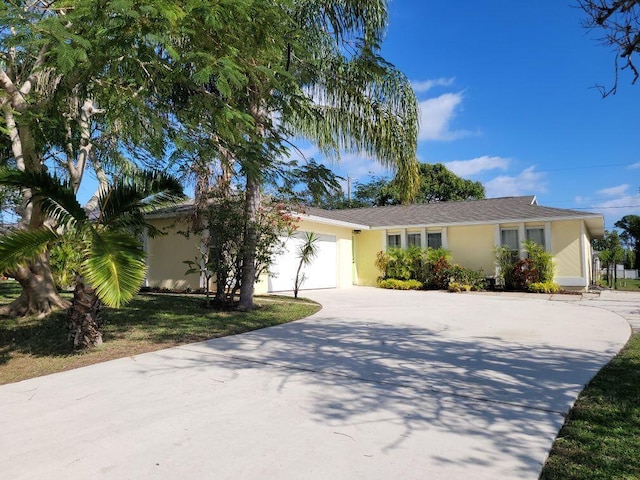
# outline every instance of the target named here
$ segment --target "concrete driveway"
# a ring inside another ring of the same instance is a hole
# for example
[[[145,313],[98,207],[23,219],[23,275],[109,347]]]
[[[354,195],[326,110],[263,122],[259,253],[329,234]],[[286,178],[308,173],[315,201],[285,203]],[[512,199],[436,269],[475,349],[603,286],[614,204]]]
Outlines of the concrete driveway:
[[[366,288],[304,292],[325,306],[318,314],[299,322],[232,337],[136,356],[0,387],[0,470],[3,479],[70,479],[180,479],[536,479],[564,417],[584,385],[623,346],[630,334],[629,324],[618,314],[580,302],[569,303],[518,297],[434,292],[400,292]]]

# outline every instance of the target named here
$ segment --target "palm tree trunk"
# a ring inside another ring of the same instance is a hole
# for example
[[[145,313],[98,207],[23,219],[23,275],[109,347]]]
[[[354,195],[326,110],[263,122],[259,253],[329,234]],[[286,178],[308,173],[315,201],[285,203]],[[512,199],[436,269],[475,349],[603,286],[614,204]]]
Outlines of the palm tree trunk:
[[[74,348],[79,349],[101,346],[103,342],[101,329],[102,325],[100,314],[100,309],[101,303],[94,289],[84,283],[79,276],[76,280],[76,285],[73,302],[69,314],[69,339],[73,341]]]

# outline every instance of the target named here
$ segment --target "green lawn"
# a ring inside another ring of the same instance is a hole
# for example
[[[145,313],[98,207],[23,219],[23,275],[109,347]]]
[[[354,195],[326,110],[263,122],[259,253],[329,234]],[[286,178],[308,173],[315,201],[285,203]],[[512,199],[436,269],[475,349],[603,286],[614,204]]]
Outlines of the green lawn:
[[[582,480],[640,479],[640,334],[634,334],[626,346],[614,360],[604,367],[581,394],[554,444],[549,458],[540,478],[544,480]]]
[[[85,352],[74,352],[67,339],[66,312],[57,312],[42,320],[31,318],[20,319],[0,318],[0,384],[4,384],[101,362],[183,344],[240,333],[289,322],[311,315],[320,309],[320,305],[308,300],[270,296],[256,297],[257,309],[248,313],[216,311],[204,308],[203,297],[163,295],[141,295],[120,309],[105,309],[102,316],[107,322],[104,332],[104,345],[100,348]],[[0,305],[8,303],[19,294],[19,287],[15,282],[0,282]]]
[[[640,290],[640,279],[619,279],[617,287],[619,291],[620,290],[632,291],[639,292]]]

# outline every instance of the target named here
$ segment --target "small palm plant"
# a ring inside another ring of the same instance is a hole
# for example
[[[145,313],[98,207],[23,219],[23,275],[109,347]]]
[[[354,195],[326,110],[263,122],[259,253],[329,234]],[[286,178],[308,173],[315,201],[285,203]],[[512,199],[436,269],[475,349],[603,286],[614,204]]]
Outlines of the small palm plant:
[[[298,254],[299,262],[294,283],[294,298],[298,298],[299,289],[306,278],[304,273],[302,271],[303,266],[310,265],[317,255],[318,253],[318,247],[317,243],[319,239],[318,235],[313,232],[305,232],[303,242],[299,247]]]
[[[145,254],[139,237],[146,227],[150,235],[160,233],[145,221],[145,213],[184,198],[180,184],[172,177],[162,172],[143,170],[117,180],[99,194],[97,211],[88,212],[80,205],[70,184],[46,172],[25,172],[5,168],[0,170],[0,184],[30,190],[34,207],[39,209],[45,221],[42,228],[34,230],[14,230],[0,237],[0,271],[17,265],[45,250],[50,243],[64,236],[73,240],[81,254],[82,259],[76,278],[73,301],[69,313],[70,336],[76,349],[102,345],[101,323],[99,313],[101,303],[116,308],[133,299],[146,276]]]

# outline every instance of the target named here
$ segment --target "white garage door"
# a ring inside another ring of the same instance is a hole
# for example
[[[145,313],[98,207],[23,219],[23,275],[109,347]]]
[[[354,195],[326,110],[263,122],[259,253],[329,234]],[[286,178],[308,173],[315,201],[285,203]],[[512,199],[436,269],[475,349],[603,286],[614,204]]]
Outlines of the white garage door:
[[[318,235],[317,249],[318,253],[310,264],[302,267],[306,278],[299,289],[337,288],[337,245],[335,236],[327,235]],[[285,250],[277,256],[271,268],[272,274],[269,278],[268,290],[272,292],[293,290],[296,271],[300,262],[299,253],[300,247],[304,242],[304,236],[306,232],[297,232],[285,241]]]

